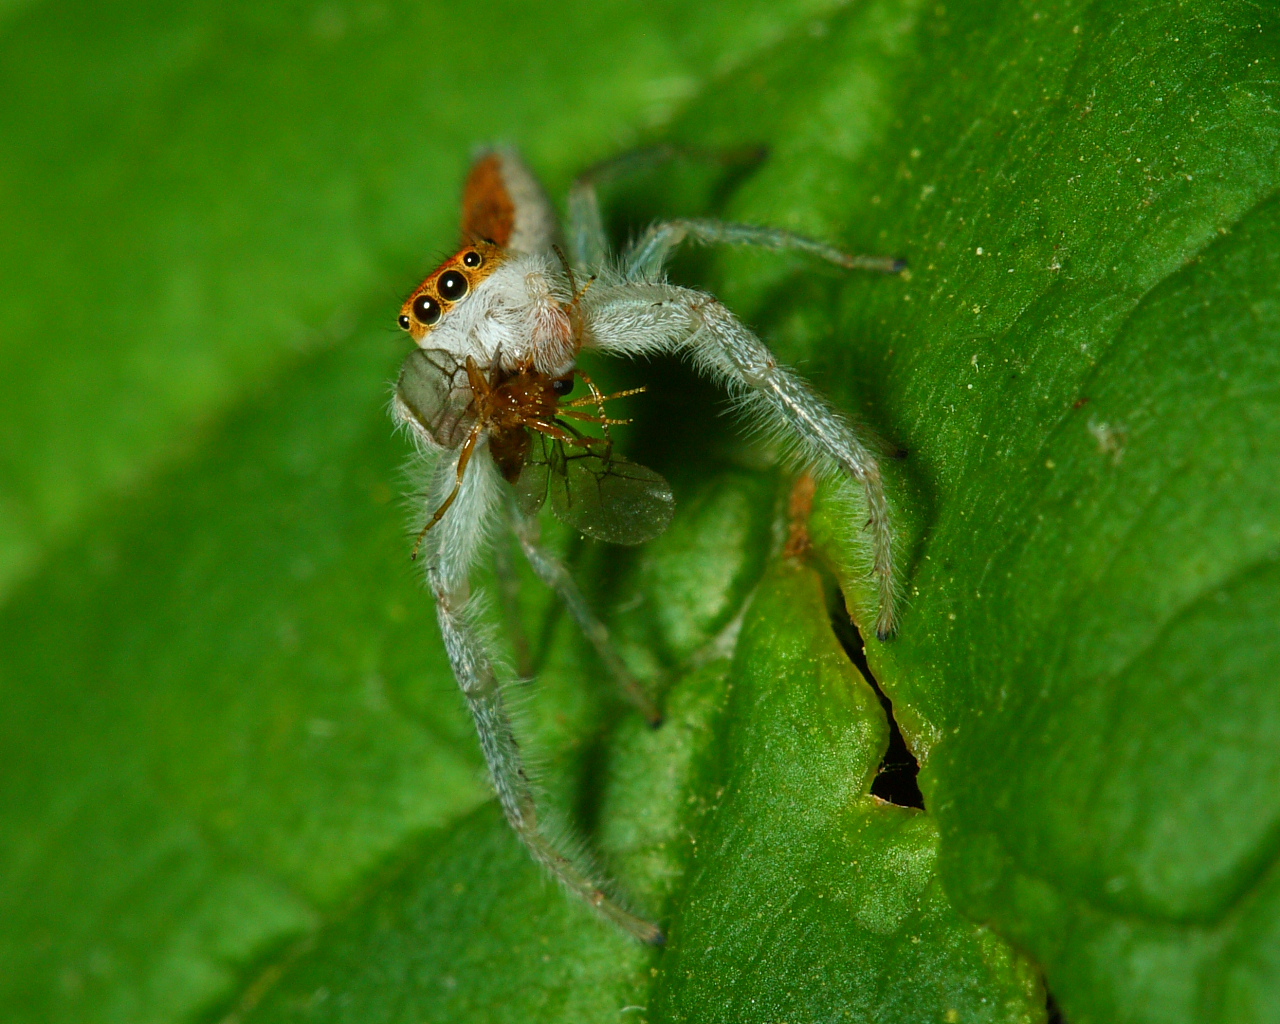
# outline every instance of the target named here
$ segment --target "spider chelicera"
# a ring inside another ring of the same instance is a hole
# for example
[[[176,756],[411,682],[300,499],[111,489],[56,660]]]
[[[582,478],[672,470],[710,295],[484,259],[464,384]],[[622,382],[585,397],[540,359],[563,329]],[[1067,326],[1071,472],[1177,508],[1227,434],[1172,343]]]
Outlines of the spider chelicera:
[[[575,365],[583,348],[623,356],[681,352],[738,398],[746,414],[793,440],[807,464],[847,476],[861,485],[879,604],[876,633],[887,639],[895,625],[893,537],[877,459],[855,431],[712,295],[666,283],[663,266],[680,242],[728,243],[807,252],[842,266],[896,272],[900,260],[852,256],[790,232],[708,220],[676,220],[651,226],[616,259],[609,258],[595,183],[635,163],[634,157],[608,162],[577,181],[569,197],[568,256],[562,248],[555,214],[537,180],[513,151],[483,152],[472,166],[463,194],[461,249],[425,279],[404,304],[398,322],[418,345],[403,364],[392,412],[424,450],[437,456],[418,538],[447,653],[476,723],[490,775],[505,816],[535,858],[565,887],[644,942],[662,943],[663,932],[607,895],[608,886],[582,858],[561,849],[543,827],[489,651],[470,610],[470,572],[498,519],[509,525],[537,575],[560,595],[616,680],[654,725],[660,720],[653,702],[613,649],[606,629],[589,607],[563,564],[539,545],[534,516],[548,499],[555,515],[584,534],[615,543],[638,544],[663,532],[675,507],[663,477],[614,453],[607,404],[634,391],[605,396]],[[597,424],[604,437],[586,436],[571,421]],[[569,399],[578,378],[589,393]]]

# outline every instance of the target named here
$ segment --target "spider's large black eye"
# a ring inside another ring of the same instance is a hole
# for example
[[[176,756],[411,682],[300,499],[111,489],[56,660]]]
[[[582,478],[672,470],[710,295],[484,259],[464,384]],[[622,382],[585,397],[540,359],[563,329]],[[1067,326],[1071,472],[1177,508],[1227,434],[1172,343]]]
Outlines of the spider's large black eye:
[[[437,300],[426,294],[422,294],[413,300],[412,308],[413,314],[420,323],[429,326],[433,325],[440,319],[442,308]]]
[[[437,288],[442,298],[449,301],[454,301],[464,296],[469,289],[469,283],[466,277],[456,270],[451,270],[441,275],[437,283]]]
[[[479,267],[483,261],[483,258],[479,252],[473,251],[468,251],[462,257],[462,261],[465,266],[472,269]]]
[[[398,323],[401,329],[408,331],[411,326],[411,321],[409,316],[405,314],[401,314],[398,318]]]

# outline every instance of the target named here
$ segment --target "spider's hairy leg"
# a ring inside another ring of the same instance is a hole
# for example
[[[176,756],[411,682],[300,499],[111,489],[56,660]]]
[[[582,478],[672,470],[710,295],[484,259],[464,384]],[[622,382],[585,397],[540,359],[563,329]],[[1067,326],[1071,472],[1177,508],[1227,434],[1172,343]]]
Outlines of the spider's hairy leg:
[[[608,253],[608,244],[594,178],[584,176],[576,181],[571,188],[568,200],[568,229],[570,252],[574,265],[585,268],[602,266]]]
[[[604,263],[609,250],[598,199],[597,185],[635,170],[671,159],[677,155],[677,150],[672,146],[660,145],[632,151],[604,161],[590,168],[576,179],[571,187],[568,200],[568,232],[572,259],[575,265],[585,268],[596,268]]]
[[[881,640],[891,635],[896,627],[893,534],[879,464],[874,454],[847,422],[790,370],[780,365],[766,345],[715,298],[703,292],[657,283],[625,283],[599,289],[588,304],[588,326],[591,346],[612,354],[631,356],[657,352],[688,353],[699,370],[722,382],[759,419],[799,445],[806,459],[843,471],[861,485],[867,507],[867,523],[879,603],[876,631]]]
[[[528,679],[534,675],[534,664],[530,641],[521,621],[520,580],[516,573],[515,558],[513,547],[514,536],[503,536],[494,544],[493,551],[498,589],[498,596],[507,632],[513,651],[516,672],[521,678]]]
[[[411,555],[411,560],[416,560],[419,550],[426,535],[444,516],[461,492],[464,483],[466,468],[480,436],[482,424],[477,423],[461,449],[452,472],[455,479],[453,487],[418,533]]]
[[[422,506],[424,510],[438,509],[446,498],[457,489],[447,514],[424,536],[421,553],[428,574],[435,572],[451,593],[465,595],[469,593],[470,570],[479,558],[500,506],[502,481],[494,463],[487,455],[487,440],[481,440],[472,451],[480,457],[471,459],[465,473],[459,476],[458,469],[464,451],[445,452],[436,461]]]
[[[628,248],[623,258],[623,272],[626,280],[639,281],[656,277],[677,247],[686,239],[701,244],[726,244],[752,246],[777,251],[797,251],[811,254],[847,269],[865,269],[888,273],[898,273],[906,267],[905,261],[889,257],[852,255],[821,242],[785,230],[706,219],[678,219],[653,225]]]
[[[427,578],[436,601],[438,619],[449,662],[476,724],[486,764],[505,817],[535,859],[571,892],[642,941],[660,945],[664,936],[657,926],[629,913],[606,895],[601,882],[547,837],[540,824],[535,797],[487,645],[470,607],[469,572],[482,546],[493,514],[501,501],[501,478],[491,459],[478,458],[465,475],[452,510],[426,538]],[[444,458],[437,467],[430,492],[437,497],[457,475],[457,459]]]
[[[660,725],[662,717],[660,712],[641,684],[630,671],[613,646],[606,626],[595,616],[566,566],[540,545],[537,521],[524,516],[509,502],[512,528],[530,565],[541,580],[560,597],[625,697],[639,709],[651,726]]]
[[[569,194],[568,215],[571,254],[577,266],[597,268],[603,264],[609,249],[599,206],[597,186],[613,179],[669,161],[686,158],[728,166],[756,166],[767,156],[767,146],[754,145],[718,150],[704,150],[660,144],[633,150],[605,160],[590,168],[576,179]]]
[[[488,769],[506,819],[534,858],[572,893],[598,910],[601,914],[641,940],[653,944],[661,944],[664,936],[657,926],[631,914],[607,896],[600,882],[560,849],[543,833],[533,792],[499,682],[479,631],[469,617],[465,603],[459,604],[433,572],[430,577],[437,604],[438,619],[448,656],[475,722]]]

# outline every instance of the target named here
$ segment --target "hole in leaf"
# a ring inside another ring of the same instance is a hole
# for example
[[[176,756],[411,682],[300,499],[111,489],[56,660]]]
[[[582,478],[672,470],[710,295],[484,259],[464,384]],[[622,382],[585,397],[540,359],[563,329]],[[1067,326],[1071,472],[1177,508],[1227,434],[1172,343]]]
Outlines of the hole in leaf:
[[[924,809],[923,795],[918,785],[919,764],[907,746],[894,716],[891,702],[882,690],[867,664],[861,635],[851,620],[839,589],[833,586],[829,604],[833,629],[845,652],[874,690],[884,710],[890,729],[889,744],[871,787],[872,794],[887,802],[903,806]]]

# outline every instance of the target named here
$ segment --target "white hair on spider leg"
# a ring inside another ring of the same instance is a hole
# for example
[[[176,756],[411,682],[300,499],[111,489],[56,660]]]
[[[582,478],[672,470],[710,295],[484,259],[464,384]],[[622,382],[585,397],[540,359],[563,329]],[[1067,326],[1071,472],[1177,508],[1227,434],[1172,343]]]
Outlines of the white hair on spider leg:
[[[884,640],[895,628],[896,585],[892,558],[893,534],[877,458],[843,418],[775,358],[763,342],[712,295],[658,281],[627,281],[591,290],[583,299],[587,344],[610,354],[632,356],[660,353],[686,353],[698,370],[722,384],[740,406],[758,414],[771,435],[783,439],[823,473],[841,471],[861,485],[867,509],[867,523],[880,608],[876,626],[878,636]]]
[[[501,504],[503,482],[482,441],[476,448],[459,487],[458,494],[450,511],[425,537],[421,555],[427,571],[437,573],[440,587],[454,595],[469,593],[469,571],[481,554],[495,525],[496,514]],[[432,474],[425,509],[436,509],[442,504],[457,481],[457,453],[450,453],[439,460]]]

